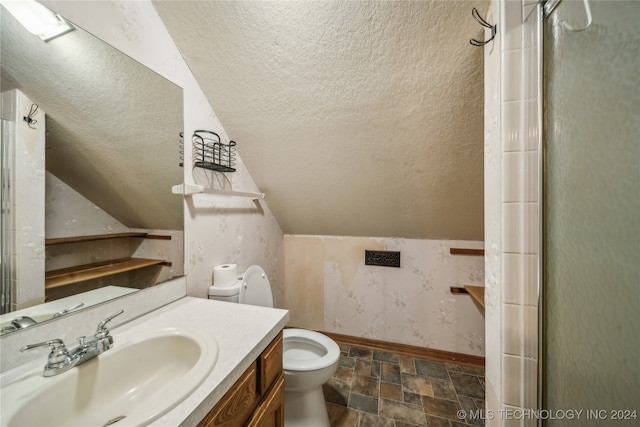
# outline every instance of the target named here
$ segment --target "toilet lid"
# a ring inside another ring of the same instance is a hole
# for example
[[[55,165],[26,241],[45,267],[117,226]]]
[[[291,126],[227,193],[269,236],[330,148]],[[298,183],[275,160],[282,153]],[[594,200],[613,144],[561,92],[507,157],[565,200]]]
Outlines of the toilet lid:
[[[272,294],[269,281],[266,274],[260,266],[254,265],[247,269],[243,276],[242,283],[239,294],[239,303],[253,305],[268,307],[273,307]]]

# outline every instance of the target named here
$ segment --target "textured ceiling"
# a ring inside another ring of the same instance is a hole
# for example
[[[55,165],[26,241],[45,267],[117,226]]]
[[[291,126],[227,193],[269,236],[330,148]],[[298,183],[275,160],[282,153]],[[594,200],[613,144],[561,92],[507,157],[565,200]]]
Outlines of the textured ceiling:
[[[238,151],[260,189],[267,194],[268,203],[285,233],[295,234],[464,239],[483,240],[483,49],[469,45],[469,38],[482,38],[482,31],[470,15],[474,5],[484,14],[489,3],[468,1],[363,1],[345,2],[323,1],[228,2],[220,1],[157,1],[153,3],[230,137],[238,142]]]

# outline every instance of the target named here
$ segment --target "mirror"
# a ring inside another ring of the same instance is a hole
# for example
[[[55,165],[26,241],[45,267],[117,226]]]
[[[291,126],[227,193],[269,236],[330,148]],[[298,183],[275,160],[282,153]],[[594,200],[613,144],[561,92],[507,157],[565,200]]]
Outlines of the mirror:
[[[181,88],[75,25],[75,30],[46,43],[25,30],[3,7],[0,13],[1,76],[0,89],[2,93],[18,88],[38,108],[33,117],[37,122],[33,127],[45,129],[46,200],[34,201],[19,209],[45,209],[45,271],[42,275],[40,294],[46,303],[36,307],[25,308],[13,303],[13,312],[1,315],[3,324],[19,315],[27,316],[31,313],[37,322],[50,319],[57,313],[81,304],[81,308],[183,275],[183,199],[171,193],[171,187],[182,182],[180,134],[183,128],[183,97]],[[100,263],[111,266],[117,260],[131,258],[158,261],[135,270],[117,269],[106,275],[61,285],[65,280],[52,278],[54,272]],[[18,289],[26,285],[13,277]],[[12,174],[25,175],[24,171],[13,170]],[[17,121],[15,127],[26,124]],[[25,166],[16,163],[15,169]]]

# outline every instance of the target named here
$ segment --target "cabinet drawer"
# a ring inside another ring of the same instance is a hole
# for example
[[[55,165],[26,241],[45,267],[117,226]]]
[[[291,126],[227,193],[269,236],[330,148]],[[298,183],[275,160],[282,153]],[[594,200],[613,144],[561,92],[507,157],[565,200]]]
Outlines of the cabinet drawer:
[[[214,407],[209,413],[198,425],[198,427],[238,427],[243,426],[248,418],[252,413],[260,400],[260,396],[257,392],[257,363],[254,362],[220,401]]]
[[[258,360],[259,364],[259,378],[258,391],[260,396],[264,396],[267,391],[276,378],[283,372],[283,335],[281,331],[278,336],[273,340],[261,355]]]
[[[284,424],[284,375],[281,373],[270,390],[268,394],[263,400],[254,413],[252,417],[247,424],[247,427],[282,427]]]

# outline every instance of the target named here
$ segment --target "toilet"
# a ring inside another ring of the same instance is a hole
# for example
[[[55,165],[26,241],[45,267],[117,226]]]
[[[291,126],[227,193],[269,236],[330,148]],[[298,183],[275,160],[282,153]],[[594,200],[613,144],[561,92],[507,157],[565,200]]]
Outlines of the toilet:
[[[283,330],[283,365],[285,380],[285,427],[330,427],[322,387],[335,373],[339,362],[340,350],[336,342],[325,335],[309,330],[288,328]],[[266,274],[260,266],[255,265],[248,268],[244,274],[238,276],[236,282],[222,286],[214,285],[209,288],[209,299],[268,307],[273,307],[273,300],[269,281]]]

